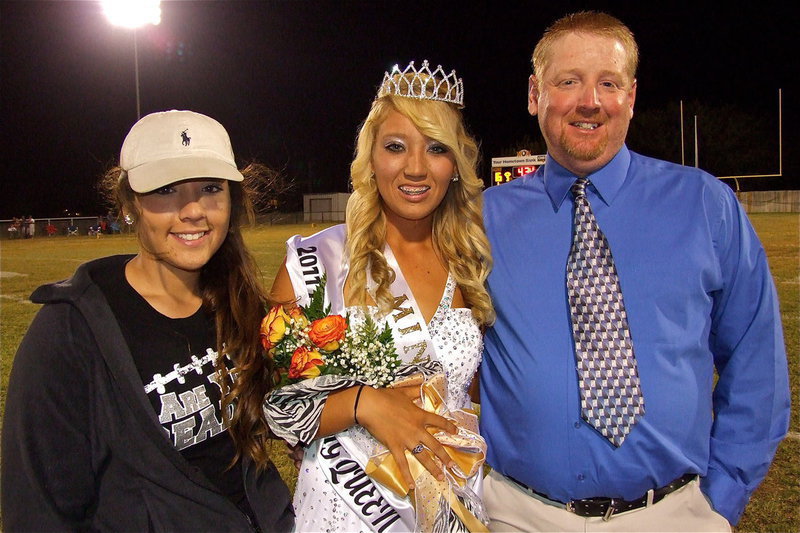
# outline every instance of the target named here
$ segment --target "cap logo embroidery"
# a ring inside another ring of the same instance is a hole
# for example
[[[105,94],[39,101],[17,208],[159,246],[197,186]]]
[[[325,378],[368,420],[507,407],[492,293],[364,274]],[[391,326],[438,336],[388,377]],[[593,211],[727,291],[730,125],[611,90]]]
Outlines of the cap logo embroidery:
[[[189,146],[190,144],[191,138],[187,134],[188,129],[184,129],[181,133],[182,142],[183,146]]]

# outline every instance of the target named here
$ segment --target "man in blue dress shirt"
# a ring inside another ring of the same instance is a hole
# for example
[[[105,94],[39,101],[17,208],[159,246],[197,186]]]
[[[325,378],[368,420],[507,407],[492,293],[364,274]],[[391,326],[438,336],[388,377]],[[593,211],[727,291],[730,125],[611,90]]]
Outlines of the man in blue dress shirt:
[[[761,244],[731,189],[705,172],[638,155],[624,145],[636,95],[637,45],[628,27],[606,14],[584,12],[566,16],[550,27],[534,51],[534,74],[530,77],[528,110],[537,117],[548,148],[546,164],[535,173],[485,192],[485,222],[495,262],[488,284],[497,312],[497,323],[487,331],[481,373],[481,431],[489,444],[488,463],[494,468],[485,485],[486,501],[494,530],[667,531],[730,531],[766,472],[788,427],[789,399],[787,367],[777,297]],[[597,222],[608,241],[618,274],[646,410],[618,448],[583,420],[565,272],[572,239],[573,200],[570,188],[579,177],[589,179],[586,195]]]

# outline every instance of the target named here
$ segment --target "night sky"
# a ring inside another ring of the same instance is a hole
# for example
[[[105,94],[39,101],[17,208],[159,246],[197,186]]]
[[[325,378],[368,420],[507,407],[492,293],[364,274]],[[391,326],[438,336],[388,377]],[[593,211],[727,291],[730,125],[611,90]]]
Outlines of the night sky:
[[[641,48],[636,114],[676,106],[680,100],[741,110],[767,130],[751,140],[777,152],[777,91],[784,88],[784,178],[762,181],[762,188],[798,188],[797,138],[791,117],[798,90],[788,82],[797,76],[797,10],[761,2],[734,8],[732,2],[694,2],[683,7],[653,2],[508,2],[310,1],[164,1],[161,24],[138,30],[142,114],[169,109],[191,109],[214,117],[227,128],[239,163],[255,159],[281,170],[297,182],[299,192],[345,191],[355,135],[386,69],[425,59],[458,72],[465,82],[466,123],[482,145],[482,171],[488,186],[490,157],[513,154],[522,141],[539,142],[538,125],[525,109],[531,51],[546,26],[562,14],[581,9],[602,9],[624,20],[634,32]],[[29,214],[39,218],[77,211],[88,216],[103,212],[93,185],[105,169],[116,160],[123,138],[136,119],[132,31],[110,26],[97,1],[6,1],[0,3],[0,156],[0,219]],[[777,153],[759,168],[742,168],[742,174],[777,173]],[[651,135],[676,137],[680,122],[675,115],[675,128],[655,128]],[[734,124],[737,133],[759,130],[751,123]]]

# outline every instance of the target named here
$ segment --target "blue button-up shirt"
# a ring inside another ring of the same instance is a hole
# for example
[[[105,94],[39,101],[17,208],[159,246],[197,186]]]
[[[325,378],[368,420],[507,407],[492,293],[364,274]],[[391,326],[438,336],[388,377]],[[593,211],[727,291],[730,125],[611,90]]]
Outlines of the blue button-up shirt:
[[[565,278],[571,239],[573,203],[569,189],[577,177],[550,158],[537,172],[485,192],[484,218],[495,262],[488,283],[497,313],[497,323],[487,331],[481,374],[481,430],[489,445],[488,462],[492,467],[559,501],[591,497],[635,498],[688,472],[702,475],[701,487],[719,512],[735,525],[754,488],[763,479],[777,446],[787,431],[789,412],[788,374],[777,299],[763,248],[731,189],[702,171],[641,156],[623,147],[608,165],[588,176],[587,197],[611,248],[620,280],[647,410],[619,449],[580,419],[580,400]],[[720,380],[714,385],[715,367]]]

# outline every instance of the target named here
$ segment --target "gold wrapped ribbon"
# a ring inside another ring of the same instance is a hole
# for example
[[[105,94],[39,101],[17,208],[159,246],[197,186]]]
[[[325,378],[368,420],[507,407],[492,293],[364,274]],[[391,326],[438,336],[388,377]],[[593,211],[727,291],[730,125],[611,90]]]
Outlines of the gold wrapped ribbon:
[[[478,433],[478,419],[474,412],[465,410],[449,411],[443,399],[446,388],[446,377],[439,373],[426,380],[419,374],[394,384],[394,387],[411,385],[420,382],[420,400],[415,402],[423,409],[449,419],[459,428],[455,435],[439,431],[432,435],[441,443],[456,466],[446,469],[439,459],[426,449],[422,452],[429,455],[445,473],[444,480],[439,481],[420,462],[415,455],[407,450],[406,455],[415,486],[410,495],[416,512],[418,528],[423,531],[432,531],[437,518],[447,519],[450,514],[439,508],[446,504],[471,532],[488,532],[487,527],[457,498],[458,487],[465,487],[469,478],[474,475],[480,475],[486,454],[486,443]],[[394,458],[384,446],[380,445],[373,451],[365,470],[370,477],[383,485],[400,497],[408,496],[409,492]]]

